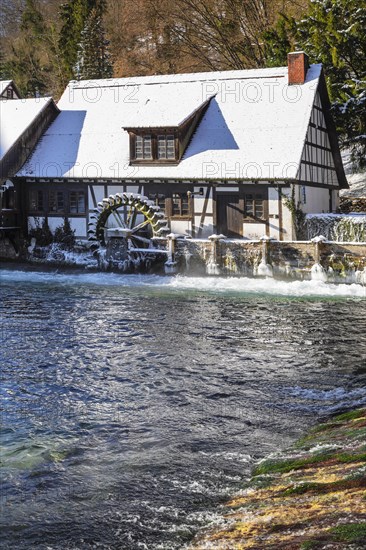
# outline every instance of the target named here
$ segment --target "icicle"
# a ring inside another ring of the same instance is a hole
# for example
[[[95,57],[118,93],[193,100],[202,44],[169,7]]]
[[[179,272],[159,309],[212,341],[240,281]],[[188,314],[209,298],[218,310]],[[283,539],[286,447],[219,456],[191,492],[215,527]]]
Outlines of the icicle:
[[[328,278],[327,274],[325,270],[319,263],[316,263],[312,266],[311,271],[311,279],[317,281],[327,282]]]

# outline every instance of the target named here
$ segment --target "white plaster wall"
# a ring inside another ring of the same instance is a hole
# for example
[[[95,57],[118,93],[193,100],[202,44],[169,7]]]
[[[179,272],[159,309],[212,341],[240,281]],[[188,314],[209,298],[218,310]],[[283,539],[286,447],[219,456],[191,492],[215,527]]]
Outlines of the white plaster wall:
[[[70,225],[72,230],[75,230],[75,236],[78,237],[85,238],[87,235],[87,230],[86,228],[87,222],[85,217],[75,218],[69,217]],[[51,230],[53,233],[57,227],[63,225],[64,219],[60,217],[48,217],[48,223]],[[29,230],[36,227],[35,221],[35,217],[28,217],[28,228]],[[44,217],[37,217],[41,226],[43,222]]]
[[[205,198],[200,196],[194,196],[194,208],[195,214],[197,214],[202,213],[204,206],[205,202]],[[206,213],[208,214],[212,214],[213,212],[213,202],[212,198],[209,198],[207,202],[207,206]]]
[[[263,223],[244,223],[243,226],[243,238],[251,240],[255,240],[259,239],[266,234],[266,225]]]
[[[33,217],[28,217],[28,230],[29,230],[36,227],[35,220],[35,218]],[[40,220],[40,223],[42,223],[43,219],[44,218],[36,218]]]
[[[316,213],[329,212],[329,190],[325,188],[318,188],[306,186],[306,204],[301,203],[301,209],[306,213]]]
[[[269,219],[269,231],[270,237],[271,237],[277,240],[280,240],[280,234],[279,219]]]
[[[48,217],[48,224],[50,228],[50,229],[54,234],[54,232],[57,227],[63,226],[64,222],[64,219],[61,217]]]
[[[87,223],[85,218],[72,218],[70,217],[69,219],[72,230],[75,230],[75,236],[78,237],[83,237],[83,238],[87,236],[87,232],[86,227]]]
[[[211,217],[206,217],[204,224],[200,227],[201,216],[195,216],[194,220],[195,228],[195,237],[200,238],[206,238],[213,234],[214,233],[213,218]],[[199,233],[200,228],[201,232]]]
[[[279,203],[278,198],[279,200],[279,195],[277,189],[269,187],[268,192],[268,207],[269,215],[278,215],[279,213]]]
[[[89,186],[88,191],[88,205],[89,209],[93,209],[95,206],[93,200],[92,194]]]
[[[119,219],[112,214],[108,217],[108,218],[106,226],[109,228],[112,228],[121,227],[121,224]],[[145,221],[145,219],[144,215],[140,213],[136,215],[135,222],[135,226]],[[122,215],[121,212],[120,215]],[[123,216],[122,219],[123,221]]]
[[[238,186],[233,186],[231,187],[225,186],[221,187],[217,187],[216,190],[216,191],[220,192],[235,193],[239,191],[239,190]]]
[[[123,185],[109,185],[108,188],[108,196],[110,195],[114,195],[117,193],[123,193]]]
[[[207,201],[207,207],[205,213],[206,214],[201,225],[201,217],[205,203],[205,196],[194,195],[194,210],[195,214],[194,218],[195,234],[196,237],[203,238],[210,236],[214,233],[213,226],[213,201],[211,197]],[[212,191],[209,196],[212,197]],[[198,188],[196,192],[200,190]]]
[[[295,235],[293,226],[292,217],[291,213],[284,203],[284,197],[281,198],[282,208],[282,216],[283,236],[283,240],[290,241],[295,239]],[[291,188],[282,188],[282,194],[290,198],[291,196]],[[295,195],[295,200],[297,200],[296,197]]]
[[[94,184],[93,189],[97,203],[102,201],[105,196],[104,185],[95,185]],[[89,192],[89,208],[93,209],[93,202],[90,191]]]
[[[126,187],[126,192],[129,193],[138,193],[139,191],[139,186],[130,185]],[[141,194],[145,194],[144,192],[144,188],[142,186]]]
[[[182,235],[191,235],[191,222],[187,220],[171,220],[170,227],[171,225],[171,232],[174,233]]]
[[[56,228],[62,225],[63,225],[64,221],[63,217],[48,217],[48,224],[51,231],[52,232],[54,232]],[[36,228],[37,227],[35,219],[39,220],[38,221],[38,226],[42,226],[44,220],[44,216],[40,216],[36,217],[28,217],[28,229]],[[85,220],[84,223],[85,225]]]

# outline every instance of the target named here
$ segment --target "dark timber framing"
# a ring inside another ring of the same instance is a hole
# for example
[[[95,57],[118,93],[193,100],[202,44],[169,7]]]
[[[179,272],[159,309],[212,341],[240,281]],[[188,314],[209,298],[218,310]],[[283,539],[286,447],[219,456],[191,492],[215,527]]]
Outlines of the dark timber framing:
[[[322,93],[324,76],[322,75],[315,95],[313,107],[311,113],[300,165],[297,178],[300,183],[307,185],[316,186],[323,185],[329,188],[333,187],[348,186],[346,182],[338,146],[337,137],[334,138],[335,129],[329,112],[330,106],[327,100],[327,93]],[[340,159],[341,170],[337,163]]]
[[[13,80],[10,80],[8,84],[3,90],[0,97],[0,100],[6,100],[21,99],[22,97],[18,89]]]

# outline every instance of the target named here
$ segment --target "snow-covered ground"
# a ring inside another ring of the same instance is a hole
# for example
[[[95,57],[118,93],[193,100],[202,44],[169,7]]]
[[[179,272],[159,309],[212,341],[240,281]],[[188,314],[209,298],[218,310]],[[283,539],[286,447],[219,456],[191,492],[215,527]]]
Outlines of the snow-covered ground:
[[[366,197],[366,171],[362,172],[358,171],[354,168],[353,164],[350,158],[350,154],[349,150],[343,150],[342,153],[342,158],[345,171],[346,175],[350,188],[341,191],[340,194],[343,197],[354,197],[352,198]]]

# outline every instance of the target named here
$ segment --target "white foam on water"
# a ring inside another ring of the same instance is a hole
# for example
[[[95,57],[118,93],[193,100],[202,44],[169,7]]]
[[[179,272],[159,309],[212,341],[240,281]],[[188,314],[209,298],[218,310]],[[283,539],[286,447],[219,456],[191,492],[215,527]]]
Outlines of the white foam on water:
[[[309,388],[304,388],[296,386],[292,388],[284,388],[284,391],[289,395],[295,397],[299,397],[303,399],[320,401],[324,401],[344,399],[354,399],[359,398],[366,397],[366,388],[359,388],[348,390],[342,387],[336,388],[329,390],[321,390]]]
[[[262,294],[275,296],[306,297],[366,298],[366,287],[359,284],[332,284],[317,280],[301,281],[283,281],[270,278],[261,279],[242,277],[238,278],[212,277],[165,276],[153,275],[127,275],[111,273],[71,273],[46,271],[0,270],[0,283],[24,283],[62,285],[88,285],[126,287],[148,287],[162,290],[211,292],[217,294],[233,293],[246,294]]]

